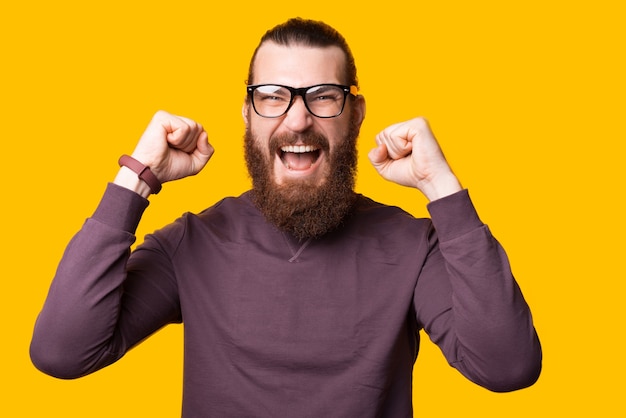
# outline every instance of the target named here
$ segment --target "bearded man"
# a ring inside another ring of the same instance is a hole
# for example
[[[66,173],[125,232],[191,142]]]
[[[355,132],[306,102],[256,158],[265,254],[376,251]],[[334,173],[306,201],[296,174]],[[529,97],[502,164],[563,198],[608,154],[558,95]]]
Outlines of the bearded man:
[[[421,329],[440,347],[448,362],[470,380],[493,391],[512,391],[534,384],[541,370],[541,349],[529,309],[511,273],[505,253],[478,216],[469,197],[450,168],[425,120],[418,118],[386,128],[378,136],[369,157],[376,170],[389,181],[420,190],[429,200],[430,219],[416,219],[398,208],[382,205],[354,192],[357,136],[365,115],[365,100],[359,93],[354,59],[343,37],[323,22],[293,19],[266,32],[251,60],[243,115],[246,125],[245,154],[253,188],[239,197],[227,198],[197,215],[189,213],[148,237],[131,255],[129,250],[149,195],[160,191],[161,183],[197,174],[214,152],[200,123],[164,112],[157,112],[131,155],[120,158],[121,169],[96,210],[68,246],[35,327],[31,348],[33,363],[44,372],[65,379],[89,374],[120,359],[129,349],[167,324],[185,322],[184,417],[305,417],[406,417],[412,415],[412,369],[418,352]]]

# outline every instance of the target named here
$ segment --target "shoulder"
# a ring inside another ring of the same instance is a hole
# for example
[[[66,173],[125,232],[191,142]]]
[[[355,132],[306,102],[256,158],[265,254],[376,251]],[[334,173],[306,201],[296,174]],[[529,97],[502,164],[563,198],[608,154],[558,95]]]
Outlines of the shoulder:
[[[361,219],[366,219],[371,221],[384,222],[416,223],[420,224],[425,223],[430,223],[429,218],[417,218],[398,206],[389,205],[378,202],[364,195],[359,195],[355,206],[354,215]]]
[[[399,238],[404,235],[409,235],[414,238],[416,234],[426,234],[431,229],[432,224],[429,218],[417,218],[401,208],[396,206],[388,205],[377,202],[366,196],[359,195],[354,210],[347,223],[351,228],[353,232],[359,233],[379,235],[393,233]]]
[[[213,223],[223,221],[223,222],[230,221],[244,217],[253,217],[262,216],[253,203],[249,191],[239,196],[235,197],[226,197],[197,214],[187,213],[184,216],[198,219],[201,222]]]
[[[236,197],[226,197],[198,213],[186,212],[173,222],[155,232],[152,237],[171,247],[177,247],[183,241],[195,242],[199,239],[203,240],[230,241],[236,240],[246,234],[245,230],[251,228],[249,226],[263,222],[262,216],[252,202],[248,192]]]
[[[264,218],[252,201],[250,192],[246,192],[241,195],[234,197],[226,197],[211,206],[196,214],[192,213],[187,213],[182,216],[181,221],[194,227],[205,228],[209,228],[215,232],[220,231],[228,231],[231,233],[237,230],[246,229],[248,225],[257,225],[264,222]]]

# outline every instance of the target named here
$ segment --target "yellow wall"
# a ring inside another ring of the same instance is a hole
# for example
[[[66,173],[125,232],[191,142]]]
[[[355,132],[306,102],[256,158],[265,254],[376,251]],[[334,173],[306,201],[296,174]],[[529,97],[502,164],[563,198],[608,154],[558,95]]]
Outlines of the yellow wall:
[[[1,71],[0,78],[2,237],[2,319],[0,417],[172,417],[180,415],[181,390],[182,326],[170,326],[127,355],[122,361],[94,375],[75,381],[59,381],[37,372],[27,358],[32,327],[66,243],[96,205],[107,181],[115,177],[117,156],[130,151],[155,110],[163,109],[199,120],[205,125],[217,152],[205,171],[196,177],[169,184],[153,200],[140,227],[140,236],[169,222],[186,210],[199,211],[225,195],[236,195],[248,187],[242,156],[240,109],[249,56],[264,30],[295,15],[328,21],[346,35],[356,57],[368,111],[361,138],[358,190],[386,203],[400,205],[418,216],[425,215],[425,200],[416,192],[383,182],[365,160],[376,133],[389,124],[423,114],[430,121],[452,165],[472,195],[482,216],[508,251],[519,282],[532,308],[545,353],[544,372],[536,386],[516,393],[495,395],[469,383],[450,367],[430,342],[425,342],[416,366],[415,403],[417,416],[511,417],[546,416],[616,416],[624,412],[623,313],[624,274],[623,167],[625,132],[624,12],[617,1],[400,1],[396,2],[280,1],[251,3],[198,1],[66,1],[3,2],[0,8]]]

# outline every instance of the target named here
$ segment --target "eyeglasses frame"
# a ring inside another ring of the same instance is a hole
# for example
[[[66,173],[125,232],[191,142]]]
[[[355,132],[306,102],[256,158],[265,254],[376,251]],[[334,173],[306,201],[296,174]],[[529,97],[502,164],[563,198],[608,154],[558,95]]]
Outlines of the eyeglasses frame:
[[[345,85],[329,83],[323,83],[305,87],[296,88],[284,85],[271,83],[265,84],[247,85],[247,94],[255,112],[258,115],[265,118],[277,118],[286,114],[292,106],[296,97],[298,96],[302,97],[304,105],[309,113],[316,117],[323,119],[335,118],[341,115],[345,107],[346,99],[349,94],[357,98],[358,91],[358,87],[354,85]],[[308,105],[305,94],[308,90],[322,86],[340,87],[343,91],[344,95],[342,106],[337,114],[330,116],[319,116],[311,111]],[[260,114],[257,110],[254,102],[254,98],[253,94],[256,89],[265,86],[275,86],[285,88],[291,93],[290,101],[284,112],[276,116],[265,116]]]

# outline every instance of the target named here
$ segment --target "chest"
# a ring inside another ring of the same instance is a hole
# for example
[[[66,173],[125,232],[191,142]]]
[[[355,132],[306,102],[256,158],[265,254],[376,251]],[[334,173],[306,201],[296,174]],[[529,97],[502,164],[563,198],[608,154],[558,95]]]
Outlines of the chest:
[[[233,244],[215,246],[192,258],[197,262],[177,266],[177,277],[186,332],[210,334],[234,348],[241,362],[245,360],[266,364],[277,359],[300,368],[326,366],[331,368],[350,360],[374,340],[388,339],[392,342],[406,328],[420,262],[406,251],[390,248],[381,248],[361,242],[348,244],[344,242],[322,246],[314,242],[305,248],[267,247]],[[194,248],[187,248],[185,253],[193,252]]]

